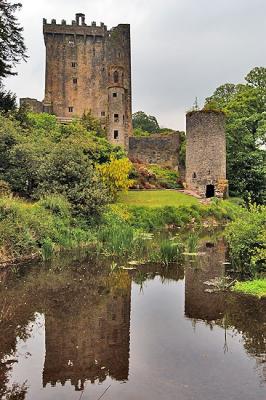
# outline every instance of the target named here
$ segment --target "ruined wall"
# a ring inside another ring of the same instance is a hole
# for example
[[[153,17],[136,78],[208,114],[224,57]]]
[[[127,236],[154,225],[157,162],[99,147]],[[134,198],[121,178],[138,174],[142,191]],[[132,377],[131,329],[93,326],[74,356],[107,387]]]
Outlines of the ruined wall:
[[[178,166],[179,142],[179,133],[172,133],[174,134],[164,135],[156,134],[146,137],[130,137],[129,142],[129,158],[134,161],[138,161],[149,164],[157,164],[163,166],[168,166],[173,168]]]
[[[37,99],[29,98],[20,98],[20,106],[24,106],[28,107],[31,111],[35,113],[39,113],[43,112],[43,106],[42,102],[38,101]]]
[[[72,21],[72,25],[67,25],[64,19],[60,25],[54,20],[49,24],[44,18],[43,29],[46,51],[46,71],[44,109],[48,112],[52,112],[63,121],[67,121],[75,117],[81,117],[83,113],[91,111],[94,116],[100,119],[103,127],[106,131],[107,137],[111,143],[128,147],[128,138],[131,134],[132,128],[131,113],[131,91],[130,26],[126,24],[121,24],[110,30],[102,23],[98,27],[94,21],[91,26],[85,25],[85,14],[76,14],[76,20]]]
[[[186,184],[188,188],[196,191],[203,197],[211,197],[214,195],[218,197],[226,197],[227,193],[226,168],[226,153],[225,122],[225,117],[222,112],[206,111],[195,111],[187,114],[186,119]]]

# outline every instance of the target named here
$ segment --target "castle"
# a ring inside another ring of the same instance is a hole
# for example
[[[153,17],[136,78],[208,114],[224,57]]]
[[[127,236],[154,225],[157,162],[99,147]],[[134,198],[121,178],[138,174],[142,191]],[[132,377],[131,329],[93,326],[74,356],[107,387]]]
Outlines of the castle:
[[[85,23],[85,14],[78,13],[70,26],[63,19],[59,25],[54,18],[49,24],[45,18],[43,22],[43,30],[46,52],[45,96],[42,102],[35,99],[25,98],[20,99],[20,104],[27,104],[35,112],[46,112],[56,115],[59,121],[63,123],[68,123],[74,118],[80,118],[85,112],[90,112],[99,119],[109,142],[121,146],[126,149],[131,160],[149,164],[156,164],[178,169],[179,161],[178,157],[180,144],[178,132],[170,135],[152,135],[148,137],[132,137],[132,114],[130,24],[121,24],[109,30],[102,22],[98,27],[94,21],[90,26]],[[187,113],[186,178],[186,188],[197,193],[202,197],[227,197],[228,183],[226,179],[226,147],[224,121],[223,113],[202,110]]]
[[[43,102],[39,102],[34,99],[21,98],[21,103],[28,103],[34,111],[52,113],[56,115],[61,122],[71,121],[75,117],[80,117],[85,113],[91,111],[94,116],[100,119],[102,125],[110,142],[127,148],[132,129],[131,92],[131,77],[130,24],[120,24],[108,31],[103,22],[98,27],[94,21],[90,26],[86,24],[84,14],[79,13],[69,26],[64,19],[59,25],[54,18],[49,24],[45,18],[43,24],[43,31],[46,50],[45,95]]]

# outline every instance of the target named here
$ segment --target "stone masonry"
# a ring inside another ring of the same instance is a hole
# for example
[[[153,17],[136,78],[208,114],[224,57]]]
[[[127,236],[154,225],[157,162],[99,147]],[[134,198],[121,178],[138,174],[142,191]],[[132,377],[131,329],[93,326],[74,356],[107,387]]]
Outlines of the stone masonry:
[[[226,153],[225,122],[225,115],[221,112],[201,110],[203,111],[194,111],[187,114],[186,119],[186,138],[187,142],[186,149],[186,187],[196,192],[203,197],[212,197],[214,196],[226,198],[228,190],[228,183],[226,179]]]
[[[129,157],[132,161],[136,161],[147,164],[156,164],[160,165],[164,167],[169,167],[174,168],[178,166],[179,142],[179,132],[171,134],[165,135],[156,134],[146,137],[130,137],[129,142]]]
[[[59,25],[54,18],[49,24],[45,18],[43,24],[43,30],[46,52],[45,97],[42,104],[42,111],[56,115],[61,122],[66,123],[77,117],[81,117],[85,112],[90,112],[101,121],[102,126],[106,132],[107,139],[112,143],[128,148],[128,139],[132,132],[131,89],[131,65],[130,24],[120,24],[109,31],[103,22],[98,27],[94,21],[90,26],[85,23],[85,14],[79,13],[69,26],[64,19]],[[33,104],[34,99],[26,99],[21,101],[28,104],[33,111],[42,112],[37,108],[33,108],[38,104]]]

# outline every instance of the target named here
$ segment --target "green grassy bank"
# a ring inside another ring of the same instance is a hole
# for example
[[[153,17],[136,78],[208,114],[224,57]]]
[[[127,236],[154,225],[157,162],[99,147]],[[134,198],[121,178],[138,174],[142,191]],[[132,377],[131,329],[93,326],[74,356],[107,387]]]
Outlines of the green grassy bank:
[[[124,193],[120,194],[118,199],[118,203],[129,205],[143,206],[150,207],[158,207],[170,206],[174,207],[183,206],[199,205],[199,200],[194,197],[190,196],[178,191],[174,190],[150,190],[148,191],[131,191]]]
[[[266,295],[266,279],[255,279],[251,281],[241,282],[237,282],[233,289],[234,291],[243,293],[247,294],[251,294],[256,296],[259,297],[265,297]]]
[[[91,246],[97,251],[116,256],[125,256],[134,250],[135,258],[150,245],[150,234],[156,234],[162,231],[167,231],[184,227],[190,224],[200,227],[205,220],[223,222],[232,220],[237,206],[223,201],[214,202],[207,206],[199,204],[198,200],[177,192],[163,191],[143,193],[144,200],[138,204],[145,204],[145,196],[155,195],[157,206],[153,207],[145,205],[134,205],[125,203],[126,196],[134,196],[135,192],[120,197],[118,203],[107,206],[100,219],[90,221],[72,216],[70,203],[61,196],[47,196],[34,203],[17,198],[7,197],[0,198],[0,264],[6,264],[37,257],[50,258],[52,254],[64,249],[72,249],[80,247]],[[170,196],[169,203],[174,195],[178,200],[174,206],[166,205],[168,194]],[[125,200],[121,204],[121,197]],[[163,243],[164,249],[168,246]]]

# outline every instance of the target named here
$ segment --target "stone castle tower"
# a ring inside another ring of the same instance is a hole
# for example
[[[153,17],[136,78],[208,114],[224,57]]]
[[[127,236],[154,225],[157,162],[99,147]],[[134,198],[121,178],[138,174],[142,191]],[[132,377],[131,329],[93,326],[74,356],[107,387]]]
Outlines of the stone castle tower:
[[[112,143],[128,148],[128,139],[131,134],[132,128],[131,93],[131,61],[130,38],[130,26],[126,24],[121,24],[110,30],[102,23],[98,27],[94,21],[90,26],[85,24],[85,14],[77,14],[75,19],[70,26],[63,19],[60,25],[53,19],[49,24],[45,18],[43,24],[43,29],[46,51],[45,97],[43,103],[43,111],[55,114],[63,122],[68,122],[74,117],[81,117],[83,113],[91,111],[94,116],[100,119],[108,140]]]
[[[193,190],[203,197],[219,197],[226,198],[228,190],[228,183],[226,179],[226,149],[225,126],[225,115],[221,112],[203,110],[189,112],[186,117],[186,184],[187,188]]]

